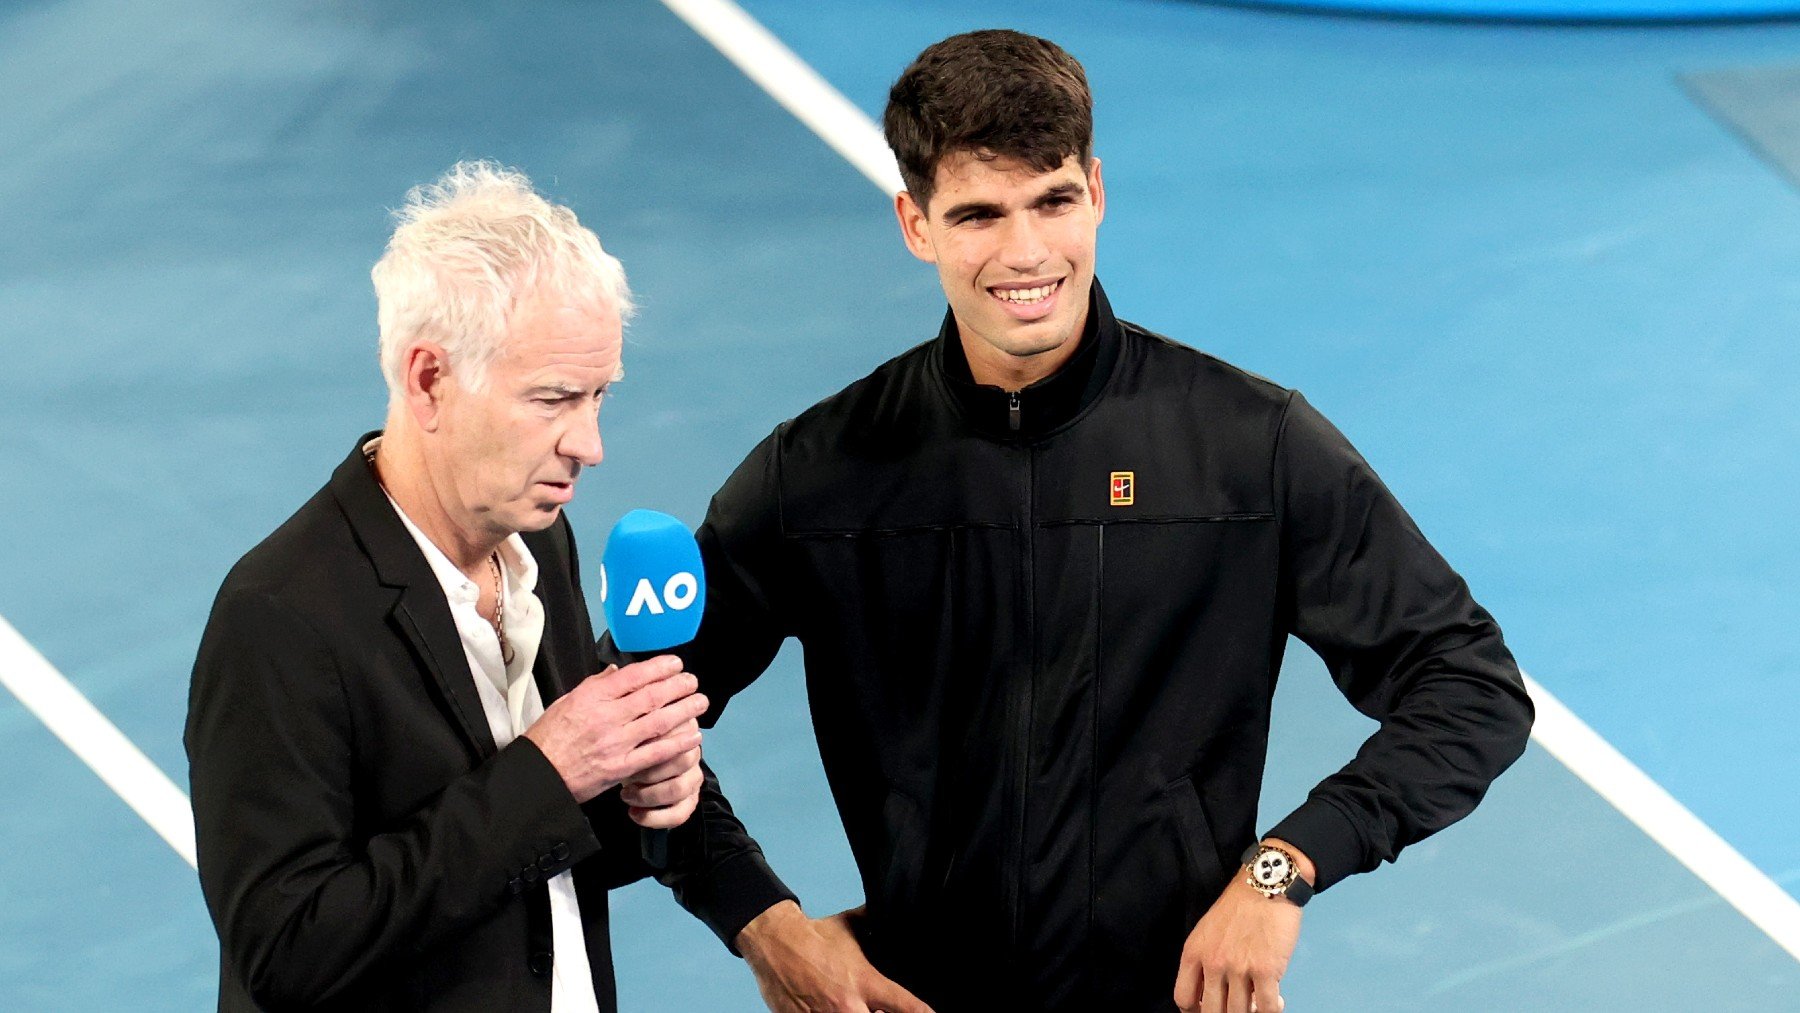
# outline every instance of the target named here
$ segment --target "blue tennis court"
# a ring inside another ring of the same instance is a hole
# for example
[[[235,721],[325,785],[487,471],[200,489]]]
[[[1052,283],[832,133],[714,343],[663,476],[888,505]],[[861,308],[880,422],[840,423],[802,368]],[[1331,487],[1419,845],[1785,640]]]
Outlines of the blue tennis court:
[[[1800,602],[1800,342],[1800,197],[1787,153],[1800,145],[1799,23],[1568,26],[1355,18],[1164,0],[743,2],[742,7],[867,116],[918,49],[956,30],[1003,25],[1057,39],[1088,67],[1109,198],[1097,269],[1120,315],[1301,390],[1355,442],[1502,624],[1524,668],[1575,723],[1552,723],[1470,819],[1313,903],[1285,991],[1292,1010],[1800,1010],[1800,748],[1800,653],[1787,625]],[[625,263],[642,308],[626,338],[627,381],[605,411],[607,459],[570,510],[592,569],[611,522],[638,506],[698,521],[716,485],[768,429],[936,331],[943,300],[934,273],[905,254],[883,191],[663,2],[288,5],[202,0],[157,6],[41,0],[0,5],[0,353],[1,617],[180,788],[188,668],[224,571],[320,485],[356,434],[379,426],[385,405],[368,274],[404,190],[471,156],[514,164],[581,215]],[[219,951],[191,866],[16,697],[0,693],[0,736],[13,766],[0,785],[0,1009],[194,1010],[213,1004]],[[859,903],[857,879],[814,750],[795,651],[727,710],[706,749],[745,821],[814,914]],[[750,973],[652,882],[614,894],[614,950],[624,1010],[760,1010]],[[1263,811],[1272,820],[1350,756],[1368,730],[1308,650],[1293,649],[1281,679]]]

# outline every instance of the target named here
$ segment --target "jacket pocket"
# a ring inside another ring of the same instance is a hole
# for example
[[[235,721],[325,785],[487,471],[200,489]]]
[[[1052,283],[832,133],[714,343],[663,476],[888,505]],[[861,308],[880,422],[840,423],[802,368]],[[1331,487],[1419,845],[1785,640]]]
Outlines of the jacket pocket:
[[[1219,858],[1219,850],[1196,788],[1190,776],[1184,775],[1165,787],[1165,796],[1173,810],[1177,830],[1180,836],[1186,920],[1191,928],[1211,905],[1223,887],[1228,875]]]
[[[890,788],[883,799],[877,830],[878,847],[863,866],[867,916],[859,926],[860,940],[869,959],[889,978],[909,973],[918,959],[920,933],[925,930],[923,913],[930,902],[924,895],[924,870],[927,829],[921,805],[905,792]]]
[[[909,795],[891,788],[883,806],[883,821],[889,832],[889,852],[883,892],[889,898],[915,898],[919,896],[920,882],[920,864],[924,851],[924,840],[921,807]]]
[[[865,885],[870,913],[877,922],[906,921],[916,912],[922,899],[924,854],[926,849],[926,830],[921,806],[907,793],[890,788],[883,802],[880,818],[881,849]]]

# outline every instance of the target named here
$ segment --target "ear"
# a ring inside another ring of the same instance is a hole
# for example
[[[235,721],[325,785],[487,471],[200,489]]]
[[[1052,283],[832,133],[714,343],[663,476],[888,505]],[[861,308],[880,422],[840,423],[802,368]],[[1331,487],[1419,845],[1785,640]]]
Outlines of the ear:
[[[895,213],[906,247],[915,257],[927,263],[936,263],[937,259],[935,248],[930,238],[925,210],[914,199],[910,192],[902,191],[895,196]]]
[[[450,382],[448,355],[441,345],[427,340],[417,340],[402,351],[401,372],[404,402],[417,423],[424,432],[435,432],[439,424],[447,386]]]
[[[1089,189],[1095,209],[1095,222],[1097,226],[1103,219],[1105,211],[1105,196],[1100,161],[1099,157],[1093,157],[1087,175]]]

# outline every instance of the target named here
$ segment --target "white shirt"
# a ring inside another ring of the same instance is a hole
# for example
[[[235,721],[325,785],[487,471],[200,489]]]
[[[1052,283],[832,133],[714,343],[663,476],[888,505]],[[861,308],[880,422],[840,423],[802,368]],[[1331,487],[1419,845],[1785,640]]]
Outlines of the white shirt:
[[[477,610],[480,588],[460,571],[389,496],[390,503],[420,548],[445,592],[496,748],[504,748],[544,713],[544,704],[532,673],[544,630],[544,609],[534,591],[538,576],[537,563],[518,534],[511,535],[498,549],[504,575],[501,605],[507,640],[514,654],[512,665],[503,664],[497,631]],[[548,879],[553,946],[552,1013],[599,1013],[571,870]]]

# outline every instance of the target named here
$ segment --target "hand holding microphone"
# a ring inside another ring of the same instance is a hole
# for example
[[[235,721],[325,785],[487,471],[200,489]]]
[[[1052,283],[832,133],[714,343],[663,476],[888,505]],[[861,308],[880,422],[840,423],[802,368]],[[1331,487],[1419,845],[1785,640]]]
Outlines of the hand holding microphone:
[[[646,828],[665,829],[680,825],[693,813],[701,783],[699,718],[709,704],[679,660],[665,655],[610,669],[590,678],[555,704],[526,733],[546,752],[579,802],[619,784],[633,820]],[[601,596],[609,629],[619,650],[638,655],[661,651],[694,639],[705,600],[704,573],[696,543],[684,525],[673,516],[636,509],[620,519],[609,536],[603,560]],[[532,734],[543,727],[544,737]]]
[[[662,656],[593,675],[555,702],[524,732],[552,763],[577,802],[583,803],[645,771],[665,771],[684,758],[697,770],[700,735],[697,719],[708,705],[693,676],[682,671],[681,661],[671,656]]]

